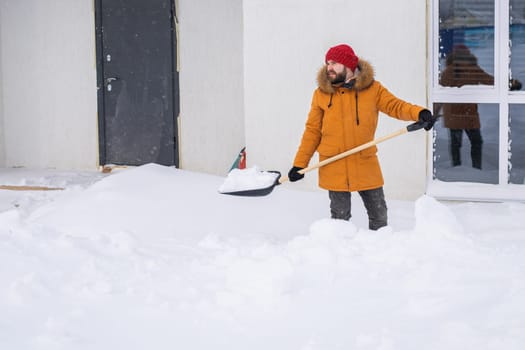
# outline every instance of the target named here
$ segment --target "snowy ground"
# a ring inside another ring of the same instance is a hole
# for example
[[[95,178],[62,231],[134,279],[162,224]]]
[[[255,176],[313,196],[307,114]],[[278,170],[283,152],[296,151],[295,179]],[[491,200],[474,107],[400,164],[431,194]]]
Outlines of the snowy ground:
[[[440,203],[425,195],[415,202],[389,201],[390,226],[377,232],[366,231],[366,219],[360,199],[355,195],[352,222],[329,220],[327,193],[294,191],[294,184],[282,184],[266,197],[247,198],[224,195],[217,191],[226,178],[183,171],[154,164],[111,174],[38,172],[16,169],[0,169],[0,185],[40,185],[66,187],[62,192],[24,192],[0,191],[0,342],[2,349],[218,349],[241,350],[426,349],[489,349],[522,350],[525,344],[525,203]]]

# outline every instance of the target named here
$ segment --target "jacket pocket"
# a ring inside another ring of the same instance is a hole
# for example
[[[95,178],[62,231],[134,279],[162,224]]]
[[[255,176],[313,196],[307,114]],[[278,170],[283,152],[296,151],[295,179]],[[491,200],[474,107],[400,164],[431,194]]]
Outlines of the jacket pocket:
[[[321,143],[318,147],[317,151],[321,157],[331,157],[341,153],[339,147]]]
[[[374,144],[374,146],[369,147],[359,152],[360,157],[362,158],[366,158],[375,157],[377,152],[377,148]]]

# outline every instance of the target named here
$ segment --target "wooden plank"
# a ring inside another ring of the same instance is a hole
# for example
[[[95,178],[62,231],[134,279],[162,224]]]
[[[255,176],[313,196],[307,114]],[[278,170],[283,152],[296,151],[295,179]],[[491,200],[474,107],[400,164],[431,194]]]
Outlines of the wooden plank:
[[[49,191],[64,190],[64,188],[55,187],[39,186],[33,186],[23,185],[19,186],[13,185],[0,185],[0,190],[22,191]]]

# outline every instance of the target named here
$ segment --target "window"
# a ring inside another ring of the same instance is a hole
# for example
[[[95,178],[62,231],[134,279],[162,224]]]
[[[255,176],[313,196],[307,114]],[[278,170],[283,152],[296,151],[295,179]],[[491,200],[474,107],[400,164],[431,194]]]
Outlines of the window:
[[[510,70],[509,74],[512,79],[517,79],[522,82],[525,82],[525,60],[524,62],[525,54],[525,1],[521,0],[511,0],[509,3],[509,21],[510,51]]]
[[[441,116],[433,131],[428,193],[437,197],[456,199],[477,199],[484,200],[507,199],[525,200],[525,140],[525,89],[522,85],[525,81],[525,0],[433,0],[431,10],[432,25],[430,54],[432,58],[430,70],[432,76],[429,94],[435,114]]]
[[[509,140],[509,172],[510,174],[509,183],[522,185],[525,184],[525,108],[525,104],[511,104],[509,110],[509,127],[510,131]]]

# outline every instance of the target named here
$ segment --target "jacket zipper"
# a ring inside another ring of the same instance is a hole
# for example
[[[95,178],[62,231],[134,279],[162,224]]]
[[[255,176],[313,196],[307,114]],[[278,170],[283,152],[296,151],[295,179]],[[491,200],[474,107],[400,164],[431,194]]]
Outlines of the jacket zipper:
[[[357,125],[361,124],[359,122],[358,105],[358,93],[356,89],[355,96],[355,104],[356,108],[355,106],[356,114],[356,121]]]

